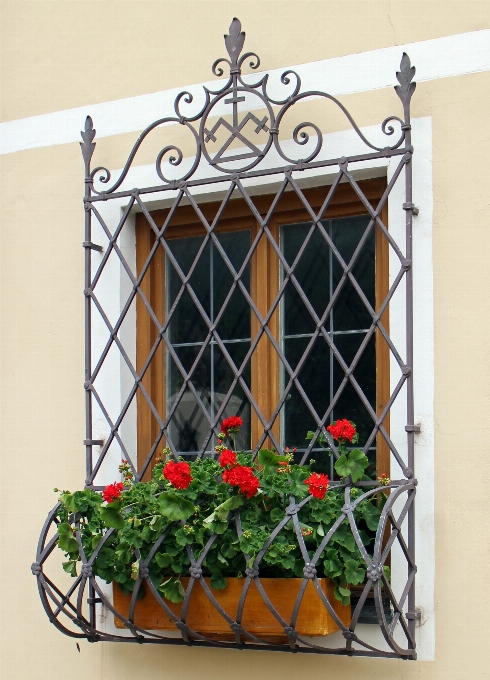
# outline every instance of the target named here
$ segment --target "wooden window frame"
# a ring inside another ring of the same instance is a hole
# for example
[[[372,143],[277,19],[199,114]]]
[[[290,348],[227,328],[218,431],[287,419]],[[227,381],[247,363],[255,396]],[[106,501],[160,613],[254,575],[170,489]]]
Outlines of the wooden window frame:
[[[270,418],[280,397],[280,361],[271,343],[263,335],[252,357],[251,376],[251,391],[265,417]],[[261,315],[265,316],[279,289],[279,261],[270,242],[262,237],[251,259],[250,293]],[[165,321],[165,252],[158,246],[146,274],[141,283],[141,289],[161,324]],[[143,385],[163,420],[166,416],[166,363],[164,343],[160,343],[142,380]],[[312,221],[295,192],[289,191],[284,193],[268,224],[272,236],[278,245],[281,225]],[[137,432],[138,468],[145,462],[159,432],[158,425],[145,398],[137,393]],[[260,227],[242,198],[229,201],[215,229],[216,233],[250,229],[252,243]],[[139,374],[151,350],[157,340],[157,331],[141,298],[137,295],[136,308],[136,365]],[[380,332],[376,329],[376,412],[379,416],[390,398],[390,359],[388,346],[381,338]],[[377,225],[375,231],[375,303],[377,312],[388,293],[389,285],[389,244]],[[202,235],[207,233],[191,205],[181,205],[174,213],[165,234],[167,240]],[[340,184],[333,199],[322,219],[329,219],[366,214],[366,209],[354,192],[349,183]],[[139,274],[155,242],[155,235],[143,213],[137,213],[136,218],[136,266]],[[386,178],[378,178],[360,182],[365,197],[376,207],[386,187]],[[376,467],[378,475],[384,473],[389,477],[390,465],[390,450],[384,438],[378,433]],[[311,207],[318,210],[325,200],[325,187],[317,187],[303,191]],[[252,199],[260,215],[265,216],[271,204],[271,195],[258,195]],[[220,207],[219,201],[200,204],[200,210],[210,223]],[[256,444],[261,434],[260,420],[251,409],[252,447]],[[275,310],[268,325],[275,339],[279,342],[279,309]],[[170,209],[152,211],[152,218],[158,227],[162,228]],[[256,316],[251,312],[251,339],[256,336],[259,326]],[[389,308],[381,316],[384,327],[389,333]],[[388,225],[386,204],[381,213],[383,224]],[[279,439],[279,417],[272,430]],[[384,426],[389,434],[389,412],[384,421]],[[166,445],[163,437],[158,446],[157,451]]]

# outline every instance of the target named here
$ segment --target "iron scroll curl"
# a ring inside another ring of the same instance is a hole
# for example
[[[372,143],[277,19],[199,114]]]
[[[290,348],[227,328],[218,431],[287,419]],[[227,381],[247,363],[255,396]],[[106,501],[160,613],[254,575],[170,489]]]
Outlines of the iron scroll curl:
[[[223,64],[229,67],[229,74],[225,83],[215,91],[203,86],[204,102],[197,111],[188,116],[182,109],[193,104],[195,95],[188,91],[179,92],[174,102],[175,117],[168,116],[151,123],[141,134],[135,143],[119,176],[111,185],[111,172],[101,165],[90,171],[90,162],[95,146],[93,139],[95,135],[91,118],[87,118],[81,146],[86,164],[86,179],[91,185],[91,191],[96,196],[113,194],[122,186],[144,141],[156,128],[177,123],[186,126],[195,140],[195,153],[189,169],[179,177],[167,178],[161,164],[167,160],[170,167],[177,168],[184,159],[182,150],[170,141],[158,154],[155,165],[159,179],[165,186],[191,180],[199,166],[202,156],[216,171],[226,174],[243,174],[257,167],[273,146],[280,157],[288,163],[303,166],[319,158],[323,145],[321,126],[314,122],[305,121],[295,126],[292,139],[300,147],[306,145],[314,132],[316,139],[314,147],[305,157],[292,158],[284,151],[280,136],[281,123],[292,107],[305,100],[314,98],[327,100],[340,109],[349,124],[368,149],[388,155],[407,143],[407,135],[410,129],[409,103],[416,86],[412,81],[415,71],[407,55],[403,54],[397,78],[400,84],[394,87],[404,106],[404,119],[394,115],[386,118],[381,125],[381,133],[388,137],[395,135],[394,122],[399,128],[399,134],[395,142],[384,147],[376,145],[365,136],[345,106],[336,97],[322,90],[301,91],[301,79],[298,73],[289,68],[280,75],[280,84],[291,91],[283,98],[275,98],[269,94],[270,76],[266,73],[253,83],[247,82],[242,78],[242,67],[248,59],[250,68],[255,71],[260,65],[260,59],[253,51],[240,55],[246,37],[238,20],[234,18],[225,41],[230,58],[219,58],[212,65],[212,73],[219,77],[224,75]],[[207,148],[210,140],[217,141],[215,135],[218,131],[225,134],[226,139],[213,154]],[[268,132],[268,138],[258,146],[255,140],[260,132]],[[237,153],[229,149],[240,142],[246,151]],[[206,126],[206,122],[215,115],[219,117],[210,130]],[[240,160],[250,159],[254,159],[241,165]],[[242,117],[240,108],[242,103],[245,109]],[[265,111],[267,115],[261,119],[261,111]],[[249,123],[255,124],[255,130],[251,129]],[[219,114],[213,113],[218,105]],[[169,155],[173,149],[177,155]],[[250,97],[256,100],[250,104]],[[197,129],[192,123],[199,123]]]

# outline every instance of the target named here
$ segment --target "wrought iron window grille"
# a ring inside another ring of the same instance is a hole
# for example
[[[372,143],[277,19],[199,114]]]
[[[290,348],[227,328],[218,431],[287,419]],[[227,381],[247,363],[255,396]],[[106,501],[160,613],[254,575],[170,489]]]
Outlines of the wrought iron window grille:
[[[268,438],[279,452],[283,449],[273,427],[293,386],[298,389],[316,425],[315,435],[301,458],[305,462],[322,432],[338,458],[337,448],[326,429],[333,408],[346,384],[352,386],[372,420],[372,430],[363,447],[366,452],[379,436],[389,446],[393,469],[400,469],[400,478],[389,482],[390,495],[382,512],[372,557],[364,548],[353,514],[359,501],[384,489],[377,480],[357,482],[345,479],[345,504],[337,523],[346,520],[366,564],[366,580],[348,626],[340,621],[317,585],[315,566],[321,553],[309,556],[304,540],[297,534],[305,561],[305,583],[312,578],[323,605],[337,621],[343,641],[331,648],[314,638],[302,638],[295,629],[295,620],[285,621],[265,595],[260,582],[260,558],[244,580],[245,591],[253,579],[273,616],[285,630],[289,644],[281,645],[264,642],[242,628],[240,617],[225,611],[211,595],[212,604],[234,632],[235,642],[214,641],[192,630],[172,612],[148,579],[148,566],[158,546],[142,562],[128,618],[119,613],[91,569],[104,540],[87,561],[79,541],[82,570],[69,589],[55,583],[46,567],[58,541],[55,530],[58,505],[51,511],[42,530],[32,570],[37,579],[41,600],[51,622],[64,634],[93,641],[117,641],[160,644],[200,645],[357,656],[375,656],[416,659],[415,626],[418,615],[415,603],[415,556],[414,501],[417,482],[414,475],[414,435],[420,430],[414,422],[413,373],[412,216],[418,212],[412,198],[412,156],[410,108],[415,70],[406,54],[402,58],[395,89],[403,108],[403,117],[389,116],[381,125],[382,134],[397,140],[385,147],[371,143],[339,100],[323,91],[301,92],[301,78],[292,70],[282,74],[281,83],[289,92],[283,99],[269,96],[269,75],[262,75],[255,83],[241,76],[246,61],[254,71],[261,63],[253,52],[242,53],[245,37],[238,19],[234,19],[224,42],[230,59],[218,59],[211,68],[219,78],[229,69],[225,84],[215,91],[204,88],[204,105],[196,114],[185,114],[194,101],[190,92],[179,93],[174,104],[175,115],[154,121],[139,137],[116,181],[105,167],[90,168],[96,132],[88,116],[80,143],[85,167],[85,321],[86,487],[101,491],[96,478],[112,446],[118,446],[139,481],[154,461],[159,443],[164,437],[175,458],[180,455],[168,427],[184,391],[189,389],[207,421],[207,434],[198,455],[206,455],[211,438],[218,435],[220,421],[236,385],[240,386],[261,426],[262,434],[253,447],[256,453]],[[265,417],[242,374],[245,361],[237,366],[218,332],[174,256],[165,237],[171,217],[184,199],[192,206],[205,231],[205,238],[220,254],[234,281],[221,311],[225,308],[234,289],[240,290],[259,326],[246,356],[250,357],[262,336],[267,337],[278,356],[287,379],[271,419]],[[191,380],[201,352],[190,370],[184,369],[167,333],[173,310],[162,324],[140,285],[159,247],[181,280],[179,295],[189,293],[209,331],[202,347],[212,342],[218,346],[235,376],[222,404],[213,414],[208,412]],[[292,368],[267,324],[283,296],[286,283],[292,284],[314,320],[314,337],[322,337],[344,372],[344,378],[326,412],[318,414],[301,384],[298,368]],[[315,313],[295,274],[295,264],[290,265],[269,231],[269,222],[284,191],[294,191],[341,268],[343,275],[322,316]],[[370,218],[364,235],[375,229],[384,237],[397,267],[384,302],[375,311],[352,273],[362,242],[349,262],[345,261],[321,222],[341,182],[348,182]],[[339,108],[367,150],[361,154],[332,158],[322,154],[323,140],[320,126],[308,121],[295,126],[292,136],[294,145],[311,149],[303,158],[293,158],[280,138],[281,122],[298,102],[313,97],[326,99]],[[142,143],[153,130],[167,123],[179,123],[191,133],[197,149],[193,161],[177,180],[165,176],[164,161],[173,169],[185,168],[183,152],[176,145],[166,145],[156,157],[156,171],[161,183],[129,190],[122,188]],[[323,324],[346,281],[350,282],[373,320],[353,360],[347,364]],[[398,372],[383,412],[377,415],[355,376],[355,367],[376,330],[390,349],[391,362]],[[236,271],[215,233],[215,224],[235,192],[242,198],[260,227],[240,270]],[[264,317],[240,277],[262,237],[268,240],[285,273],[277,297]],[[171,356],[182,377],[182,387],[164,419],[155,408],[142,380],[160,343]],[[142,465],[138,470],[120,428],[138,394],[150,407],[160,430]],[[121,341],[120,330],[135,298],[141,299],[159,335],[141,370],[137,371],[132,356]],[[132,375],[132,386],[117,418],[112,418],[95,381],[111,350],[116,350]],[[128,216],[136,209],[144,213],[156,238],[144,267],[136,274],[119,244]],[[163,609],[173,620],[182,638],[168,637],[137,627],[134,622],[135,594],[145,580]],[[131,280],[131,291],[113,323],[96,286],[109,262],[115,258]],[[355,168],[364,162],[392,158],[398,163],[378,205],[374,209],[355,177]],[[380,216],[395,183],[404,183],[405,242],[397,243]],[[329,168],[337,171],[332,184],[325,188],[325,200],[319,212],[310,207],[298,179],[303,172]],[[403,282],[406,344],[398,349],[380,319]],[[279,187],[266,216],[259,214],[247,189],[247,181],[275,177]],[[224,197],[214,222],[205,219],[194,191],[211,184],[224,186]],[[373,595],[382,643],[375,645],[361,637],[359,621],[364,603]],[[404,451],[395,445],[385,424],[395,400],[404,400],[406,414]],[[169,217],[161,228],[156,226],[144,197],[158,195],[171,199]],[[128,200],[118,224],[107,225],[99,206],[114,199]],[[108,341],[95,357],[92,329],[94,312],[98,314],[108,330]],[[126,624],[130,637],[106,629],[99,614],[103,606]],[[397,578],[403,582],[397,596],[382,567],[397,548]],[[107,421],[111,433],[105,441],[93,437],[93,404]],[[190,550],[191,567],[187,598],[195,581],[203,581],[201,566],[206,550],[197,561]],[[92,224],[94,219],[106,235],[107,248],[93,242]],[[292,496],[286,521],[296,522],[298,505]],[[363,494],[351,503],[351,490],[357,486]],[[92,250],[100,253],[95,272]],[[277,165],[266,164],[267,156],[280,160]],[[259,133],[267,135],[264,145],[256,141]],[[240,511],[234,518],[240,534]],[[203,176],[198,170],[204,166],[211,170]],[[217,150],[210,147],[224,137]]]

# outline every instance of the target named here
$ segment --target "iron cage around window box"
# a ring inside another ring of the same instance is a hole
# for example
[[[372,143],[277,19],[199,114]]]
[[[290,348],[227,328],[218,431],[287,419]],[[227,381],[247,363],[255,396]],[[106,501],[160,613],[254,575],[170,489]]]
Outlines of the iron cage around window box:
[[[410,107],[415,69],[404,53],[395,90],[403,105],[403,118],[391,116],[382,123],[381,134],[399,137],[392,146],[373,145],[338,99],[322,91],[301,92],[301,78],[291,70],[282,74],[279,87],[287,88],[285,97],[270,96],[270,75],[262,75],[254,82],[240,71],[246,60],[253,71],[261,64],[254,53],[241,54],[245,37],[236,18],[224,40],[229,57],[213,63],[213,74],[223,76],[223,63],[230,71],[225,84],[216,91],[203,87],[204,104],[195,112],[192,93],[182,91],[174,102],[175,115],[156,120],[141,134],[116,182],[107,168],[90,166],[95,146],[92,120],[87,117],[81,145],[85,166],[85,302],[86,488],[102,490],[104,474],[113,475],[116,458],[127,458],[138,481],[148,474],[163,442],[179,457],[177,416],[190,424],[183,405],[189,401],[203,423],[190,456],[211,456],[222,418],[244,403],[253,422],[248,448],[256,454],[266,441],[279,452],[284,451],[288,400],[294,398],[306,414],[313,436],[301,452],[301,463],[308,461],[323,435],[338,458],[338,450],[326,430],[344,393],[349,393],[365,417],[365,454],[377,446],[389,451],[392,472],[399,469],[399,478],[382,487],[374,472],[372,481],[344,480],[346,502],[335,525],[346,524],[365,560],[366,579],[359,591],[349,624],[338,619],[339,633],[331,644],[297,634],[295,619],[285,620],[261,587],[260,558],[244,579],[244,594],[253,580],[268,610],[288,637],[285,645],[263,642],[247,632],[236,612],[225,611],[213,597],[210,602],[234,635],[233,641],[217,641],[192,631],[183,615],[173,619],[181,637],[168,637],[136,626],[133,605],[126,617],[115,610],[109,593],[91,571],[100,546],[88,560],[81,550],[82,570],[70,586],[57,584],[47,568],[57,543],[55,506],[43,527],[32,572],[36,575],[41,599],[50,621],[66,635],[90,640],[231,647],[312,653],[415,658],[415,608],[414,457],[413,355],[412,254],[412,157]],[[329,158],[320,127],[308,121],[294,126],[291,141],[280,140],[281,125],[296,104],[308,98],[326,99],[344,114],[364,151]],[[195,157],[188,159],[177,145],[166,145],[156,156],[157,183],[129,189],[135,156],[149,133],[168,124],[181,124],[195,144]],[[356,196],[367,217],[355,249],[346,260],[325,224],[330,206],[344,185]],[[321,310],[312,304],[302,284],[299,264],[312,238],[322,245],[340,273]],[[342,354],[329,324],[343,290],[348,286],[370,320],[348,361]],[[239,266],[235,266],[218,236],[220,217],[237,195],[258,225]],[[356,263],[374,232],[389,252],[390,283],[382,299],[373,303],[356,278]],[[231,281],[218,311],[209,314],[191,277],[206,247],[213,248]],[[270,228],[278,204],[290,191],[310,218],[295,256],[291,260]],[[365,391],[356,369],[374,337],[390,356],[389,394],[381,409]],[[167,237],[178,208],[186,202],[203,230],[197,254],[184,272]],[[204,330],[190,365],[185,366],[172,335],[172,317],[184,295],[193,302]],[[315,401],[302,381],[302,369],[319,341],[340,376],[326,403]],[[272,318],[280,318],[287,293],[293,291],[311,326],[295,363],[287,353],[285,331],[274,332]],[[243,275],[263,243],[273,255],[278,275],[275,295],[261,308]],[[219,323],[236,291],[251,314],[250,336],[239,362],[230,350],[230,339],[222,336]],[[266,343],[281,373],[273,404],[265,408],[247,373],[261,345]],[[380,519],[372,554],[365,550],[353,515],[364,494],[373,495],[388,487],[391,491]],[[230,376],[226,389],[207,401],[196,387],[196,374],[205,351],[212,346],[218,350]],[[146,295],[145,278],[158,256],[171,268],[176,292],[163,317],[156,312],[154,300]],[[376,205],[365,196],[357,171],[389,158],[396,166]],[[165,367],[177,372],[177,386],[161,412],[148,385],[148,376],[160,351]],[[134,212],[143,213],[151,230],[152,244],[139,266],[123,238]],[[405,229],[403,242],[397,243],[384,218],[388,197],[397,183],[404,183]],[[305,566],[304,589],[310,579],[319,594],[318,605],[333,613],[332,603],[323,595],[314,569],[321,555],[310,556],[301,534],[297,534]],[[404,317],[404,341],[399,349],[382,321],[397,293]],[[135,309],[137,304],[150,321],[154,340],[145,357],[137,359]],[[105,366],[114,367],[114,353],[126,372],[125,384],[114,408],[114,393],[100,377]],[[380,640],[362,638],[362,612],[369,596],[375,607]],[[127,279],[115,296],[99,282],[114,262]],[[205,552],[197,560],[190,550],[189,596],[195,584],[206,588],[201,568]],[[134,428],[143,404],[152,422],[146,430],[146,450]],[[313,209],[306,196],[305,178],[325,192],[321,206]],[[389,432],[389,417],[396,407],[406,414],[404,432]],[[214,220],[205,217],[202,206],[212,190],[221,200]],[[269,185],[272,196],[269,209],[261,214],[253,199]],[[150,210],[166,201],[167,217],[158,227]],[[104,621],[109,610],[128,628],[127,636]],[[153,551],[141,563],[137,588],[146,580]],[[297,522],[298,502],[291,496],[286,522]],[[111,226],[104,211],[112,202],[121,213]],[[93,435],[98,421],[104,420],[108,435],[102,440]],[[391,558],[397,589],[382,569]],[[106,246],[93,242],[95,224]],[[292,148],[307,150],[301,159],[293,157]],[[351,490],[357,488],[363,493],[352,502]],[[332,531],[325,538],[323,548],[328,547]],[[171,612],[160,597],[161,609]],[[240,527],[239,510],[233,518]]]

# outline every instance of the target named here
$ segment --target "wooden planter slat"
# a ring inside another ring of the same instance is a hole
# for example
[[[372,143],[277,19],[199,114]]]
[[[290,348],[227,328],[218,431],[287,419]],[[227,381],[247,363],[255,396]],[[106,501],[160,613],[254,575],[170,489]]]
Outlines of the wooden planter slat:
[[[192,591],[186,621],[188,627],[209,637],[223,639],[235,639],[228,623],[219,613],[211,603],[201,585],[196,581]],[[253,580],[248,592],[241,622],[244,628],[258,637],[285,642],[287,638],[281,625],[270,612],[263,600]],[[322,603],[311,580],[306,587],[295,628],[300,635],[313,636],[326,636],[336,632],[339,628]],[[303,579],[262,578],[261,582],[271,602],[289,626],[297,594]],[[146,588],[144,597],[136,603],[134,624],[148,630],[162,630],[173,631],[177,630],[174,623],[161,607],[151,592]],[[210,585],[210,578],[205,578],[206,582],[222,608],[235,620],[239,600],[245,579],[227,578],[227,588],[215,591]],[[351,607],[342,605],[334,596],[334,587],[330,579],[319,579],[322,590],[332,605],[340,620],[348,627],[351,617]],[[113,589],[115,609],[128,618],[131,597],[124,594],[115,583]],[[180,618],[183,603],[175,604],[165,600],[171,610]],[[124,624],[115,615],[114,620],[116,628],[125,628]],[[187,588],[189,578],[182,578],[183,587]]]

